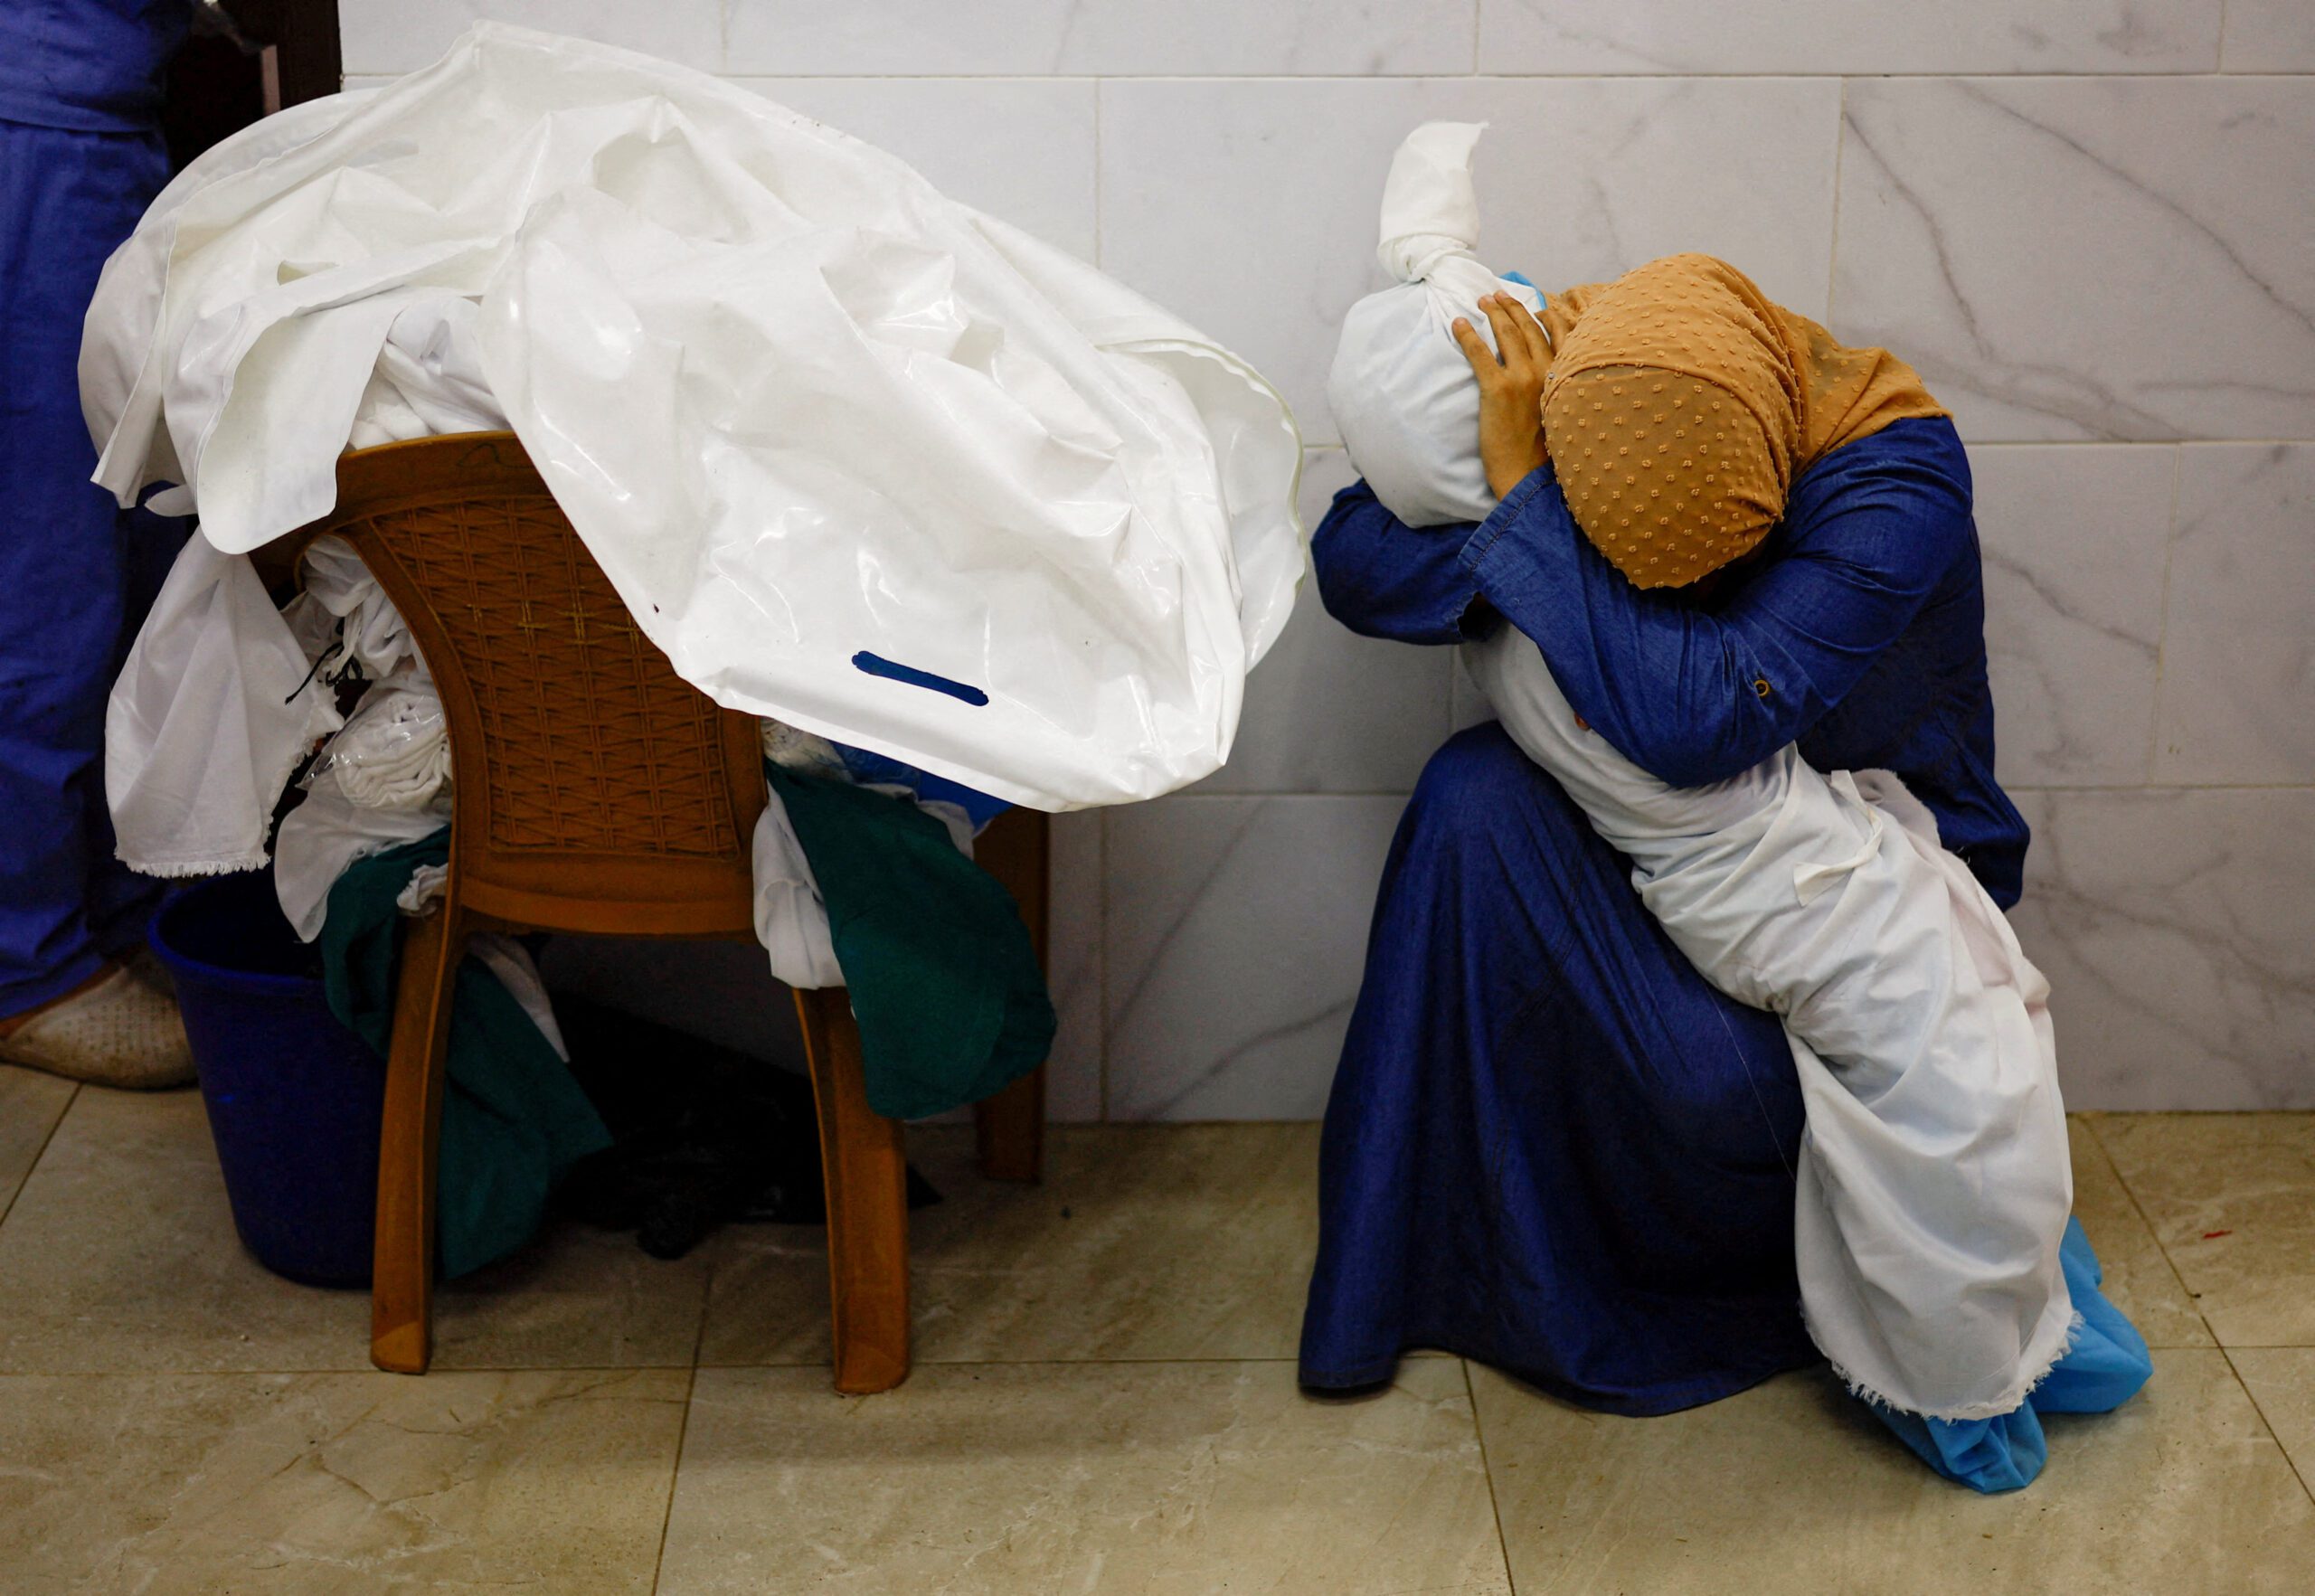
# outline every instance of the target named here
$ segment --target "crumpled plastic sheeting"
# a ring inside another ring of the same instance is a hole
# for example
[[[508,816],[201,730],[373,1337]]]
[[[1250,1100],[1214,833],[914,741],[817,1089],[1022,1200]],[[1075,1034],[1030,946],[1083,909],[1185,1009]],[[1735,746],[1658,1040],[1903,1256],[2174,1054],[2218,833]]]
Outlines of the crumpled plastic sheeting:
[[[450,774],[448,727],[439,696],[430,676],[410,675],[378,684],[367,692],[317,762],[309,779],[329,775],[351,802],[370,808],[415,809],[430,803],[445,788]]]
[[[329,509],[335,460],[363,411],[392,435],[390,343],[441,363],[473,349],[477,389],[501,408],[628,608],[681,675],[723,703],[896,757],[1013,801],[1051,809],[1153,798],[1217,769],[1233,739],[1245,672],[1281,630],[1305,562],[1293,506],[1299,439],[1277,393],[1234,355],[1086,265],[940,195],[907,166],[868,146],[708,76],[594,44],[482,24],[435,66],[382,90],[302,106],[214,150],[179,178],[108,268],[88,322],[82,393],[103,454],[97,479],[127,500],[153,480],[183,481],[219,548],[245,551]]]
[[[1492,349],[1493,328],[1477,301],[1490,293],[1511,293],[1540,314],[1542,298],[1530,285],[1498,275],[1475,258],[1479,220],[1469,162],[1485,124],[1430,122],[1414,128],[1394,156],[1381,207],[1378,258],[1394,284],[1356,302],[1346,315],[1328,382],[1328,403],[1354,463],[1384,505],[1412,527],[1484,520],[1498,502],[1488,483],[1478,448],[1479,389],[1450,329],[1456,317],[1466,318]]]

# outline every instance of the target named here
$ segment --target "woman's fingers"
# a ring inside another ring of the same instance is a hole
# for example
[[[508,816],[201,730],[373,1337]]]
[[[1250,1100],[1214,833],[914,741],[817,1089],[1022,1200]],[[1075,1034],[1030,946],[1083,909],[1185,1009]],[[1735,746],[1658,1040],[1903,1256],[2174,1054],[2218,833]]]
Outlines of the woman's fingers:
[[[1450,325],[1450,332],[1483,387],[1492,383],[1501,373],[1502,369],[1494,354],[1468,320],[1458,316]]]
[[[1527,341],[1514,316],[1513,310],[1520,308],[1506,296],[1498,294],[1485,297],[1480,303],[1495,332],[1497,347],[1506,372],[1524,376],[1532,364]]]
[[[1510,309],[1513,321],[1519,330],[1532,362],[1539,369],[1549,365],[1552,353],[1548,335],[1526,304],[1514,296],[1502,296]]]
[[[1450,325],[1450,332],[1484,386],[1507,374],[1524,379],[1535,379],[1550,364],[1551,354],[1548,337],[1536,319],[1515,296],[1490,293],[1478,301],[1495,335],[1495,348],[1491,350],[1468,318],[1457,317]]]

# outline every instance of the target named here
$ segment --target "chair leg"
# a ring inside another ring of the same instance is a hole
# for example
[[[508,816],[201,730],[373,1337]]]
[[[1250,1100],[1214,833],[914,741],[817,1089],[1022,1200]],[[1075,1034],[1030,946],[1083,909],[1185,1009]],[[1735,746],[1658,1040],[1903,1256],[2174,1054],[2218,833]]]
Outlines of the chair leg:
[[[1040,966],[1050,974],[1050,816],[1038,811],[1016,809],[999,817],[983,832],[976,845],[976,860],[1012,894],[1029,931]],[[1041,1180],[1044,1113],[1045,1072],[1043,1066],[975,1106],[977,1149],[980,1170],[985,1178],[1035,1184]]]
[[[377,1218],[373,1254],[372,1361],[381,1370],[423,1374],[430,1361],[432,1270],[435,1231],[437,1161],[452,996],[465,935],[454,902],[446,902],[436,912],[412,921],[404,935],[387,1073],[380,1156]]]
[[[980,1171],[984,1178],[1033,1184],[1041,1183],[1044,1108],[1045,1068],[1042,1065],[994,1095],[974,1105],[977,1151]]]
[[[865,1096],[860,1034],[844,988],[796,991],[814,1090],[823,1158],[830,1265],[835,1385],[842,1393],[868,1394],[891,1389],[905,1379],[910,1368],[910,1321],[905,1165],[901,1124],[871,1110]]]

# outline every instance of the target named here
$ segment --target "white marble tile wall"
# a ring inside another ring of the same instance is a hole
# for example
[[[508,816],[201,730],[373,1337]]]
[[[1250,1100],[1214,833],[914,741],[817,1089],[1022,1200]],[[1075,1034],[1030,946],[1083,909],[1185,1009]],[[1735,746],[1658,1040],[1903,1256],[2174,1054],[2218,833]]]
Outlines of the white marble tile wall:
[[[2186,446],[2179,450],[2178,510],[2170,558],[2169,592],[2175,613],[2194,618],[2166,638],[2155,746],[2155,778],[2181,784],[2293,784],[2315,779],[2315,443]]]
[[[2315,892],[2309,890],[2310,855],[2315,855],[2315,790],[2308,788],[2174,787],[2033,791],[2020,797],[2038,839],[2029,858],[2026,898],[2014,917],[2022,939],[2049,977],[2067,1103],[2107,1108],[2243,1110],[2309,1107],[2308,1060],[2315,1055]]]
[[[1986,582],[1989,661],[1998,711],[1997,773],[2005,783],[2131,785],[2148,779],[2162,637],[2162,611],[2178,452],[2173,447],[2020,445],[1977,448],[1971,462]]]
[[[1720,0],[1658,0],[1604,5],[1596,0],[1485,0],[1479,27],[1479,70],[1511,73],[1630,73],[1652,75],[1777,73],[2025,73],[2187,72],[2212,71],[2219,61],[2220,7],[2205,0],[1948,0],[1931,5],[1910,0],[1781,0],[1735,6]],[[2278,10],[2294,0],[2267,0]]]
[[[2227,71],[2304,73],[2315,71],[2315,8],[2302,0],[2228,0],[2221,60]]]
[[[1351,475],[1322,401],[1335,320],[1373,284],[1372,209],[1391,146],[1422,118],[1488,119],[1480,172],[1487,254],[1550,282],[1591,280],[1678,248],[1719,252],[1850,341],[1887,343],[1920,367],[1973,444],[2003,774],[2037,828],[2020,930],[2054,979],[2071,1102],[2111,1108],[2315,1107],[2315,4],[2308,0],[342,0],[348,77],[364,82],[423,64],[477,15],[591,34],[719,71],[901,154],[946,189],[1085,255],[1243,349],[1286,390],[1305,429],[1309,516]],[[1485,713],[1446,654],[1355,638],[1312,596],[1253,679],[1231,766],[1190,791],[1141,808],[1062,818],[1055,829],[1056,1115],[1066,1118],[1302,1117],[1318,1111],[1356,981],[1377,873],[1405,791],[1446,732]]]

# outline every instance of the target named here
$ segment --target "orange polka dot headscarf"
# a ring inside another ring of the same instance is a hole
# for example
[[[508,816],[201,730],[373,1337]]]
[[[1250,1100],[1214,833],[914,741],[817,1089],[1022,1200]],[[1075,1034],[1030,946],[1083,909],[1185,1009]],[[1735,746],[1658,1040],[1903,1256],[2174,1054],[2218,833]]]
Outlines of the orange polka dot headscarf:
[[[1902,419],[1944,414],[1910,367],[1881,349],[1840,346],[1816,323],[1772,304],[1743,274],[1712,257],[1684,253],[1641,266],[1611,283],[1551,297],[1545,317],[1555,351],[1542,401],[1545,444],[1572,514],[1590,542],[1640,588],[1687,586],[1753,550],[1781,518],[1794,477],[1828,451]]]

